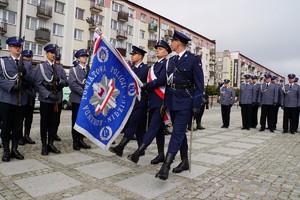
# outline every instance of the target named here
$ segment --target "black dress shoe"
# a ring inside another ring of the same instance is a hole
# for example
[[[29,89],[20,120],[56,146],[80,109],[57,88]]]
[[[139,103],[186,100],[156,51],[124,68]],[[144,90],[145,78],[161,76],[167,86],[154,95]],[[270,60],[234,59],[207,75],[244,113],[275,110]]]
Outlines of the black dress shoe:
[[[229,126],[225,126],[224,128],[229,128]]]
[[[247,128],[243,127],[242,126],[241,130],[245,130]]]
[[[265,131],[265,129],[261,129],[259,130],[260,132]]]
[[[48,146],[47,145],[43,145],[42,148],[41,155],[45,156],[49,154],[48,151]]]
[[[221,128],[225,128],[224,124],[222,127],[221,125]]]
[[[288,133],[288,131],[282,131],[282,133]]]
[[[11,156],[10,154],[11,158],[15,158],[19,160],[24,160],[24,156],[16,149],[12,149],[11,152]]]
[[[19,141],[18,143],[20,146],[24,146],[25,145],[25,141],[23,136],[22,136]]]
[[[54,135],[54,137],[53,137],[55,141],[61,141],[61,139],[58,135]]]
[[[272,129],[270,129],[270,132],[274,132],[274,130]]]
[[[82,140],[79,141],[79,146],[80,148],[89,149],[91,148],[91,146],[87,144]]]
[[[291,131],[291,134],[295,134],[295,132],[293,131]]]
[[[25,135],[24,140],[25,143],[30,144],[35,144],[35,141],[30,138],[29,136]]]
[[[250,128],[247,128],[247,130],[250,130]]]

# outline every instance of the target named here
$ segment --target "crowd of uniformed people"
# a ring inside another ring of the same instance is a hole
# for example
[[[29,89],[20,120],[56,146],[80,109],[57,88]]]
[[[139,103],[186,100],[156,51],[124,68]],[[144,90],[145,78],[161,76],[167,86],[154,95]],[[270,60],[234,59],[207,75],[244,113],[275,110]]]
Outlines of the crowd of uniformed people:
[[[158,154],[150,163],[155,164],[163,163],[156,176],[163,180],[168,179],[170,167],[179,150],[181,161],[179,165],[172,169],[173,173],[179,173],[185,170],[189,170],[187,130],[193,128],[191,121],[196,118],[198,129],[202,130],[201,119],[205,108],[204,87],[204,81],[201,57],[190,52],[186,48],[190,38],[182,33],[175,30],[170,45],[166,41],[160,40],[155,45],[157,62],[150,67],[142,61],[147,52],[137,46],[133,46],[131,54],[132,70],[142,82],[141,101],[136,101],[130,117],[124,129],[124,135],[118,144],[108,149],[119,156],[123,156],[123,150],[130,140],[136,137],[138,148],[127,157],[131,161],[137,164],[140,156],[144,155],[147,147],[156,139]],[[30,132],[33,115],[34,101],[37,92],[40,103],[40,126],[41,154],[45,156],[51,152],[59,155],[60,151],[53,143],[61,140],[57,133],[60,122],[60,117],[62,106],[62,88],[69,86],[71,91],[70,98],[72,105],[72,116],[71,131],[74,151],[92,148],[84,142],[84,136],[73,128],[75,123],[88,72],[89,55],[86,49],[80,49],[75,53],[76,61],[70,70],[68,78],[60,62],[61,55],[56,53],[58,47],[54,44],[49,44],[44,47],[46,60],[33,67],[31,59],[33,55],[31,50],[23,50],[23,39],[18,37],[11,37],[6,40],[10,56],[0,58],[0,110],[1,136],[3,149],[2,162],[9,162],[12,157],[23,161],[24,157],[18,150],[18,145],[36,144],[30,137]],[[241,108],[242,120],[242,129],[256,128],[258,123],[257,116],[258,108],[261,107],[260,131],[267,129],[266,122],[271,133],[276,130],[277,116],[280,107],[284,110],[283,127],[283,133],[290,132],[294,134],[298,128],[300,101],[300,88],[297,84],[296,75],[288,74],[288,84],[276,84],[276,77],[266,74],[263,85],[257,83],[258,76],[244,75],[245,82],[241,84],[238,101]],[[225,79],[223,83],[219,83],[217,90],[220,94],[221,113],[223,123],[222,128],[228,128],[230,124],[230,114],[231,108],[235,101],[235,91],[230,85],[230,80]],[[168,146],[167,152],[164,152],[165,140],[165,121],[169,116],[173,129]],[[168,56],[172,52],[176,52],[174,56]],[[149,116],[147,121],[147,111]]]

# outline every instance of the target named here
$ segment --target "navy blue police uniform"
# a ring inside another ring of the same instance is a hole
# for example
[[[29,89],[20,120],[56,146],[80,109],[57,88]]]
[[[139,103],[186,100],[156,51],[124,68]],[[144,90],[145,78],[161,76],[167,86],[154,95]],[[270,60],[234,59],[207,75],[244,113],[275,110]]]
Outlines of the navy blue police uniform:
[[[278,83],[276,83],[277,78],[276,76],[272,76],[271,80],[275,82],[274,83],[278,91],[278,95],[277,99],[278,97],[277,102],[279,102],[275,105],[274,106],[274,123],[273,127],[275,131],[277,127],[278,115],[281,99],[283,94],[281,93],[283,93],[282,90],[282,86]]]
[[[179,165],[180,170],[178,172],[174,167],[173,172],[178,173],[182,170],[185,170],[189,168],[188,160],[187,156],[188,146],[186,134],[186,130],[193,111],[198,112],[200,108],[204,90],[204,82],[202,64],[201,59],[196,55],[186,50],[184,50],[177,55],[172,57],[168,60],[166,65],[167,71],[167,82],[165,94],[165,101],[164,103],[166,107],[170,112],[173,129],[169,144],[165,161],[160,170],[155,176],[165,181],[167,179],[171,163],[179,150],[180,152],[182,161]],[[187,36],[180,32],[175,30],[173,36],[173,40],[177,40],[186,45],[190,40]],[[181,167],[183,163],[184,167]]]
[[[251,122],[251,126],[252,128],[256,128],[257,124],[258,124],[258,120],[257,117],[259,105],[258,100],[260,88],[260,84],[258,83],[253,83],[253,87],[254,93],[255,98],[252,105],[252,109]],[[252,81],[255,80],[257,81],[258,77],[256,75],[252,75],[254,76],[251,76]]]
[[[73,149],[76,150],[80,150],[80,148],[88,149],[91,148],[89,144],[88,146],[83,140],[83,135],[82,135],[74,129],[74,126],[76,121],[79,108],[84,89],[87,76],[87,73],[86,66],[82,66],[79,64],[70,69],[69,76],[69,85],[71,92],[69,98],[72,104],[72,129]],[[88,57],[89,55],[86,49],[81,49],[76,52],[74,56],[77,58],[84,56]]]
[[[160,162],[164,162],[165,155],[164,154],[165,135],[164,132],[164,115],[159,112],[163,104],[165,86],[166,82],[166,63],[168,59],[164,58],[157,61],[149,70],[147,83],[144,83],[142,89],[147,91],[149,95],[149,126],[147,131],[143,139],[142,145],[132,154],[128,158],[133,162],[137,163],[141,154],[152,142],[156,136],[156,140],[158,151],[158,155],[155,159],[151,160],[151,164],[157,164]],[[160,40],[155,46],[155,48],[162,47],[166,49],[169,53],[173,52],[167,42]]]
[[[0,61],[0,110],[2,118],[2,126],[1,137],[4,149],[2,161],[6,162],[10,161],[10,158],[14,158],[22,160],[24,157],[18,150],[18,143],[21,135],[24,115],[26,105],[28,101],[28,94],[25,90],[27,89],[27,85],[33,82],[31,75],[31,63],[24,60],[23,61],[19,58],[14,58],[11,54],[10,56],[1,58]],[[11,48],[21,48],[23,41],[20,37],[11,37],[6,40],[6,44]],[[9,146],[10,140],[12,140],[12,148],[11,153]]]
[[[298,110],[300,107],[300,86],[293,83],[293,80],[291,82],[291,83],[284,85],[282,88],[283,95],[281,99],[281,106],[284,111],[283,114],[283,133],[287,133],[289,130],[294,135],[297,130],[297,122],[299,117]],[[291,79],[295,79],[295,74],[289,74],[287,78]]]
[[[254,89],[254,85],[249,82],[244,82],[246,83],[241,84],[240,88],[239,97],[239,106],[241,107],[242,123],[242,129],[245,129],[250,130],[251,124],[252,106],[255,102],[256,96],[255,97],[256,94]],[[250,79],[251,75],[247,74],[243,76],[246,79]]]
[[[35,144],[35,141],[30,138],[30,132],[33,119],[33,115],[35,102],[36,93],[33,82],[32,84],[29,84],[27,89],[26,91],[28,94],[28,103],[27,103],[24,115],[24,134],[22,133],[19,141],[19,145],[31,144]],[[33,52],[30,50],[24,50],[20,53],[23,57],[32,58],[33,56]],[[34,78],[34,74],[36,70],[34,65],[31,65],[32,69],[31,70],[32,74],[32,78]]]
[[[68,82],[66,74],[64,70],[61,65],[55,63],[55,61],[51,62],[48,60],[37,65],[37,70],[35,78],[35,83],[37,91],[39,94],[38,98],[40,102],[40,117],[41,115],[40,124],[40,131],[42,146],[42,155],[48,155],[48,152],[59,153],[61,152],[53,145],[54,140],[54,136],[57,131],[57,127],[58,127],[62,101],[62,88],[68,86]],[[53,44],[50,44],[44,47],[45,52],[51,52],[55,53],[57,50],[57,45]]]
[[[270,82],[266,84],[266,82],[261,85],[259,93],[259,97],[258,100],[261,106],[261,115],[260,124],[261,126],[260,131],[264,131],[266,127],[266,121],[267,119],[268,126],[271,132],[274,132],[275,110],[274,110],[278,103],[278,89],[276,85]],[[269,74],[265,74],[265,78],[270,78],[273,77]]]

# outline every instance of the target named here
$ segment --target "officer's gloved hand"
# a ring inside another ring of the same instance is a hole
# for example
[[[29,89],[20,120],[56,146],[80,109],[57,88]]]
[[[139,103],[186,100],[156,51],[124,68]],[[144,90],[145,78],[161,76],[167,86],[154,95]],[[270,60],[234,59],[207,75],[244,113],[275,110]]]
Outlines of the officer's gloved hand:
[[[12,88],[13,91],[17,91],[18,92],[22,90],[23,88],[21,84],[15,84]]]
[[[22,74],[23,76],[26,75],[26,70],[24,66],[23,65],[19,65],[21,66],[18,66],[18,72]]]
[[[219,87],[222,87],[224,83],[222,82],[223,83],[218,83]]]
[[[143,83],[142,87],[141,85],[141,90],[143,91],[147,90],[147,83]]]
[[[195,107],[192,109],[192,112],[193,116],[197,116],[200,112],[200,109]]]
[[[54,75],[53,77],[53,81],[61,82],[60,81],[60,79],[58,75]]]
[[[284,106],[281,106],[281,109],[284,110]]]
[[[61,91],[64,87],[64,85],[60,83],[58,83],[57,86],[57,91]]]
[[[58,100],[58,96],[55,94],[51,94],[47,97],[50,99],[57,101]]]

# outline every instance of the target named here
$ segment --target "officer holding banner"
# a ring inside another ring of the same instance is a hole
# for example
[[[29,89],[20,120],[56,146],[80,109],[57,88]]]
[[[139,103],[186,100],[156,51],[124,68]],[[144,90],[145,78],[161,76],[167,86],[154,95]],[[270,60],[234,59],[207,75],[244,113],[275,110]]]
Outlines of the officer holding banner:
[[[61,109],[62,97],[62,88],[68,85],[66,74],[64,70],[61,65],[56,65],[55,61],[57,49],[57,45],[53,44],[49,44],[44,47],[46,57],[46,61],[41,63],[37,65],[37,70],[35,78],[37,92],[39,93],[40,109],[40,117],[41,115],[40,124],[40,132],[41,136],[42,148],[41,155],[47,155],[50,151],[57,154],[61,151],[53,145],[54,139],[54,134],[56,133],[59,122],[59,109]]]
[[[165,161],[156,176],[157,177],[163,180],[168,179],[170,167],[179,149],[182,161],[178,166],[173,169],[173,173],[180,173],[181,171],[189,169],[188,153],[188,146],[186,134],[186,130],[192,114],[196,115],[200,110],[201,103],[204,90],[204,80],[201,60],[198,55],[193,54],[186,49],[188,43],[191,39],[184,34],[174,29],[174,32],[171,44],[171,49],[176,52],[177,55],[169,59],[166,65],[167,71],[167,82],[165,96],[165,105],[167,109],[169,109],[173,126],[173,131],[171,136]]]
[[[76,57],[79,64],[70,69],[69,76],[69,86],[71,91],[70,96],[70,100],[72,104],[72,129],[73,149],[76,151],[80,150],[80,148],[89,149],[91,148],[90,145],[86,144],[83,139],[83,135],[82,135],[74,129],[74,125],[76,121],[77,115],[79,109],[80,103],[84,89],[87,75],[86,64],[88,60],[89,55],[86,49],[81,49],[75,53],[75,57]]]
[[[2,118],[2,124],[1,137],[4,149],[2,159],[3,162],[9,162],[11,158],[15,158],[20,160],[24,160],[24,156],[18,151],[18,145],[22,130],[23,124],[23,119],[26,105],[28,101],[28,93],[25,91],[29,83],[32,83],[31,71],[31,63],[21,59],[21,52],[23,43],[23,39],[18,37],[9,37],[6,41],[10,54],[8,57],[4,57],[0,58],[0,110]],[[12,148],[10,153],[10,139],[12,142]]]
[[[165,113],[161,113],[161,108],[163,104],[164,95],[165,91],[166,77],[166,64],[167,60],[166,58],[172,51],[168,43],[163,40],[159,40],[155,46],[156,50],[156,56],[158,60],[149,70],[148,75],[147,83],[143,84],[142,90],[147,90],[149,95],[149,115],[150,121],[148,130],[144,136],[142,145],[132,154],[128,156],[128,159],[135,163],[137,163],[141,154],[152,142],[156,136],[156,140],[158,151],[158,156],[152,160],[151,159],[151,164],[157,164],[165,161],[164,146],[165,142],[164,125],[164,117]]]
[[[124,135],[120,142],[117,146],[108,148],[109,150],[119,156],[122,156],[124,148],[133,137],[135,134],[137,139],[137,140],[140,151],[141,149],[141,154],[145,154],[144,153],[145,145],[142,146],[142,142],[144,135],[145,131],[145,127],[144,127],[146,123],[143,123],[147,116],[146,117],[148,106],[148,97],[146,92],[142,90],[141,95],[141,99],[140,101],[136,99],[134,107],[130,116],[124,129]],[[133,64],[132,69],[137,76],[143,83],[147,82],[147,78],[149,67],[148,65],[143,63],[144,56],[147,52],[140,48],[136,46],[132,46],[131,59]]]

